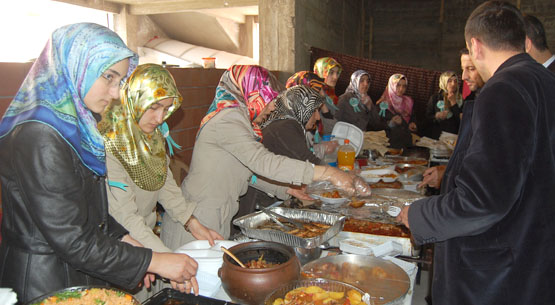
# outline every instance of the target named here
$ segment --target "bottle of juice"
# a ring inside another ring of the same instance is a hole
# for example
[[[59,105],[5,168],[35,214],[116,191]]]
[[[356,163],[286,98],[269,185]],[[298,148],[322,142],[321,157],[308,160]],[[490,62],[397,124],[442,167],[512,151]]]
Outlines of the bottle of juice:
[[[354,164],[356,155],[355,148],[349,144],[349,140],[345,138],[344,143],[344,145],[339,146],[338,150],[337,157],[338,168],[344,170],[353,170],[354,168]]]

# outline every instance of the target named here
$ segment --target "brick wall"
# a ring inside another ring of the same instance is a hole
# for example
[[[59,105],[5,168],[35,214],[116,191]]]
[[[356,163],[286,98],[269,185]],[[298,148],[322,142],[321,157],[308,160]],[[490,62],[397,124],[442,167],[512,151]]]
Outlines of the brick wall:
[[[169,68],[170,71],[174,77],[179,90],[183,97],[183,103],[180,110],[173,114],[168,120],[172,137],[178,144],[182,146],[182,150],[176,152],[176,157],[187,164],[190,164],[194,144],[199,125],[214,97],[216,87],[221,76],[225,70],[217,69],[201,69]]]
[[[226,70],[216,69],[199,69],[169,68],[170,71],[174,77],[179,90],[183,97],[183,103],[180,109],[168,119],[168,124],[170,125],[171,135],[178,144],[182,146],[182,150],[176,152],[176,157],[189,165],[190,162],[196,134],[200,121],[204,116],[208,108],[214,97],[215,89],[222,74]],[[30,63],[0,63],[0,79],[2,79],[2,84],[0,87],[0,116],[2,116],[19,88],[32,64]]]

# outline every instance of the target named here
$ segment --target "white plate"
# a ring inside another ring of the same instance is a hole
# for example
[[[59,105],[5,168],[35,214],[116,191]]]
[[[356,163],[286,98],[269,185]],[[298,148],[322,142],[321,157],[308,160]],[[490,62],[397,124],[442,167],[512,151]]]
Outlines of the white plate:
[[[320,200],[325,203],[332,204],[336,204],[338,205],[346,202],[350,200],[351,199],[345,198],[331,198],[318,195],[314,194],[311,194],[310,196]]]
[[[370,183],[374,183],[379,181],[380,179],[384,182],[392,182],[398,179],[399,174],[395,171],[390,169],[377,169],[375,170],[367,170],[361,171],[360,176],[366,181]],[[392,175],[395,177],[382,177],[385,175]]]

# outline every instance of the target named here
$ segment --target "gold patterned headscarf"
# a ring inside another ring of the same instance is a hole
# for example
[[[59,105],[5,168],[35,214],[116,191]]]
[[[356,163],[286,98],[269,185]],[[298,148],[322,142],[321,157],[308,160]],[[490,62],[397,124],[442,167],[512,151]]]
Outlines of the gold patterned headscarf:
[[[173,98],[173,102],[163,120],[165,120],[180,107],[183,98],[178,91],[174,80],[169,71],[159,65],[151,64],[139,65],[127,81],[121,95],[121,104],[111,105],[106,111],[98,127],[105,140],[106,151],[114,155],[121,163],[136,185],[147,191],[155,191],[160,189],[165,183],[167,172],[165,141],[159,128],[150,134],[143,132],[139,126],[139,121],[144,113],[155,103],[167,98]]]

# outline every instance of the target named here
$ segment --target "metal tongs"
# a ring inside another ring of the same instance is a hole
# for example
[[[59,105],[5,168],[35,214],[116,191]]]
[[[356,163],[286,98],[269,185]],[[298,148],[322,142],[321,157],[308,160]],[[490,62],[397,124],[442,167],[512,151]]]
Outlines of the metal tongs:
[[[299,222],[290,218],[283,216],[268,209],[262,209],[261,211],[269,216],[274,222],[287,231],[291,231],[293,228],[282,223],[279,219],[280,218],[281,218],[289,223],[293,224],[296,228],[301,229],[303,229],[303,225]]]

